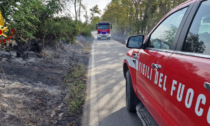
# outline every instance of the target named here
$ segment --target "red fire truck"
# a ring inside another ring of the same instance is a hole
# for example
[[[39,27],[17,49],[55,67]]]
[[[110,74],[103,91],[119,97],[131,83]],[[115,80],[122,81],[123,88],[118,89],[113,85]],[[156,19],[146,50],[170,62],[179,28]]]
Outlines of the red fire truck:
[[[210,0],[188,0],[188,1],[180,5],[167,14],[151,31],[147,36],[142,35],[132,36],[127,40],[127,47],[130,48],[125,57],[124,62],[124,75],[126,79],[126,101],[128,111],[133,111],[137,110],[138,115],[141,115],[142,103],[144,105],[155,120],[160,126],[210,126],[210,12]],[[141,104],[135,109],[137,103]]]
[[[103,38],[107,39],[111,39],[111,31],[112,25],[108,22],[98,22],[100,23],[96,24],[97,34],[97,39],[105,39]]]

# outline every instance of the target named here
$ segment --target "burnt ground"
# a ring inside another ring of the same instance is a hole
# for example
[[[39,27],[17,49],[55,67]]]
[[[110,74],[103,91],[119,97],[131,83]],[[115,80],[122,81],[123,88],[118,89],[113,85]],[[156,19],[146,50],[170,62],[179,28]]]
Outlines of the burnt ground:
[[[85,41],[83,38],[80,38],[80,42],[78,42],[75,45],[63,44],[56,48],[45,48],[42,53],[43,57],[41,58],[37,57],[35,53],[29,51],[29,58],[24,60],[21,58],[16,58],[14,52],[9,53],[2,51],[0,53],[0,59],[1,63],[0,70],[0,125],[3,126],[53,126],[80,125],[81,120],[81,115],[71,116],[68,111],[68,97],[69,93],[64,82],[64,79],[72,60],[78,60],[78,64],[84,64],[85,68],[87,68],[89,58],[90,42]]]

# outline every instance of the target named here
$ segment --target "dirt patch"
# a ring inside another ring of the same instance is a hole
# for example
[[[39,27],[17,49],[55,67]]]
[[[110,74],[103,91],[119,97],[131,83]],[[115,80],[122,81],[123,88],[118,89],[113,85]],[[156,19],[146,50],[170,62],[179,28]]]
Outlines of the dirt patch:
[[[66,80],[67,74],[74,66],[72,66],[72,60],[77,60],[77,64],[73,64],[76,65],[83,64],[85,70],[87,68],[89,57],[90,44],[84,38],[80,37],[78,43],[74,45],[70,45],[63,43],[55,50],[51,48],[47,48],[42,52],[44,56],[43,58],[39,58],[33,53],[29,51],[29,58],[25,60],[15,57],[15,53],[13,52],[8,53],[1,51],[0,54],[1,65],[0,70],[0,125],[3,126],[51,126],[80,125],[81,111],[74,115],[69,112],[69,98],[71,95],[71,90],[66,90],[71,87],[71,83],[66,84],[63,80]]]

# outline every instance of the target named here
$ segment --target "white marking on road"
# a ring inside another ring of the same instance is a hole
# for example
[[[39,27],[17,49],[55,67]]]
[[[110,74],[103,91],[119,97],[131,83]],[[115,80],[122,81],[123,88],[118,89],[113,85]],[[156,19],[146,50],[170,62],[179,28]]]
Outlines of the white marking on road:
[[[97,88],[95,76],[95,63],[94,59],[95,60],[94,52],[95,44],[95,40],[92,45],[92,50],[91,55],[92,53],[91,67],[90,74],[91,74],[90,78],[91,76],[90,85],[90,117],[89,126],[99,126],[99,117],[98,113],[99,115],[98,109],[97,94]]]

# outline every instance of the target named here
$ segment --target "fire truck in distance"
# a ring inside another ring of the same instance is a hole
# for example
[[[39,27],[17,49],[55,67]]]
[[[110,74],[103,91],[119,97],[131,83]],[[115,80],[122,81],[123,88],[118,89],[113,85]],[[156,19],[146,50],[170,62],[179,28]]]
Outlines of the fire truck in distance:
[[[100,23],[96,24],[97,33],[97,37],[98,41],[100,39],[111,39],[111,33],[112,25],[108,22],[98,22]]]

